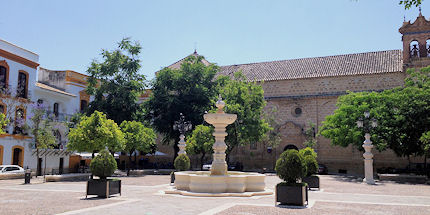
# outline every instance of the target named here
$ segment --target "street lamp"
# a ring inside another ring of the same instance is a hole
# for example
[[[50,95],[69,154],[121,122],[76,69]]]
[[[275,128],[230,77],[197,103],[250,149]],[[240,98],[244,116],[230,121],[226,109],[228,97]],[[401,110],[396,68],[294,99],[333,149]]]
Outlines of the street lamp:
[[[192,129],[192,125],[190,121],[185,121],[185,117],[181,112],[179,120],[174,122],[173,129],[179,131],[180,135],[180,139],[178,143],[179,150],[178,155],[182,154],[186,154],[185,149],[186,145],[184,140],[185,136],[184,137],[185,132],[186,132]]]
[[[371,129],[377,127],[378,124],[375,118],[370,119],[370,112],[366,111],[365,113],[364,111],[364,118],[360,117],[358,121],[356,122],[358,128],[363,128],[365,132],[365,140],[362,145],[365,150],[365,153],[363,154],[364,160],[364,164],[365,178],[362,180],[368,184],[375,184],[375,182],[373,178],[373,155],[371,151],[373,147],[372,143],[370,139],[370,133]]]

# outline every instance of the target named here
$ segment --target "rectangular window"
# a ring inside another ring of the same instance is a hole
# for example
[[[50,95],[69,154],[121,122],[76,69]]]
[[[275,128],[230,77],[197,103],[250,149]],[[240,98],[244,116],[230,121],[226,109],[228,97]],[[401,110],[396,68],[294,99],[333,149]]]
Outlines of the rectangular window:
[[[17,93],[17,97],[26,98],[27,98],[27,75],[23,72],[19,72],[18,78]]]

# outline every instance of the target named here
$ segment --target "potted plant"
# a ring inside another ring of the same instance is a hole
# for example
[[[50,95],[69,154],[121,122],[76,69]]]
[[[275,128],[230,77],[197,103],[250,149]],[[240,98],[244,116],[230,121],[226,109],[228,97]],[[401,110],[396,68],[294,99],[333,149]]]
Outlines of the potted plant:
[[[111,176],[117,168],[116,162],[113,156],[106,150],[103,150],[91,161],[90,166],[91,171],[94,175],[99,177],[99,179],[92,179],[87,182],[87,191],[86,195],[96,195],[99,197],[107,198],[111,195],[117,194],[121,194],[121,180],[117,179],[108,179],[107,177]]]
[[[316,159],[317,156],[313,149],[309,147],[302,149],[298,152],[303,156],[305,165],[306,167],[306,172],[305,177],[301,180],[306,183],[307,183],[309,189],[314,188],[320,188],[320,181],[319,176],[315,175],[318,171],[318,163]]]
[[[306,167],[304,163],[302,155],[296,150],[287,150],[282,153],[276,163],[275,169],[278,176],[285,181],[276,185],[276,202],[280,202],[280,204],[294,205],[298,205],[303,206],[307,204],[308,198],[306,186],[306,183],[301,182],[302,177],[306,174]]]

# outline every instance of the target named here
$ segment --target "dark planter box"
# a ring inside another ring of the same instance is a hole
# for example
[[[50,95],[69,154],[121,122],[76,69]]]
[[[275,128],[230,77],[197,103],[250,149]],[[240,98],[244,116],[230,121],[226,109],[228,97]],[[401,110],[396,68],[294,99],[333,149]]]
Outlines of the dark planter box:
[[[319,176],[313,175],[312,176],[306,177],[303,178],[302,181],[308,184],[308,188],[310,189],[312,188],[316,188],[320,189],[320,181]]]
[[[113,179],[102,180],[98,179],[92,179],[94,180],[89,180],[87,183],[87,191],[86,195],[96,195],[99,197],[108,198],[110,195],[119,194],[121,195],[121,180]]]
[[[276,189],[276,202],[280,202],[281,205],[297,205],[302,206],[306,205],[308,200],[308,196],[307,187],[303,185],[288,185],[280,183],[281,184],[277,184]]]

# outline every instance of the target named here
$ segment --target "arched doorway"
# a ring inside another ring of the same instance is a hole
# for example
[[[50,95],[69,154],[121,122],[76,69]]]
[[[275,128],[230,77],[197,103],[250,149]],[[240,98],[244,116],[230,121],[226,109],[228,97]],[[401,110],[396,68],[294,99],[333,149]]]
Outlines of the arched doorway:
[[[298,147],[292,144],[287,145],[285,146],[283,151],[290,150],[290,149],[299,150]]]
[[[23,167],[24,153],[24,148],[21,146],[14,146],[12,149],[12,162],[10,162],[14,165],[18,165],[22,167]]]

